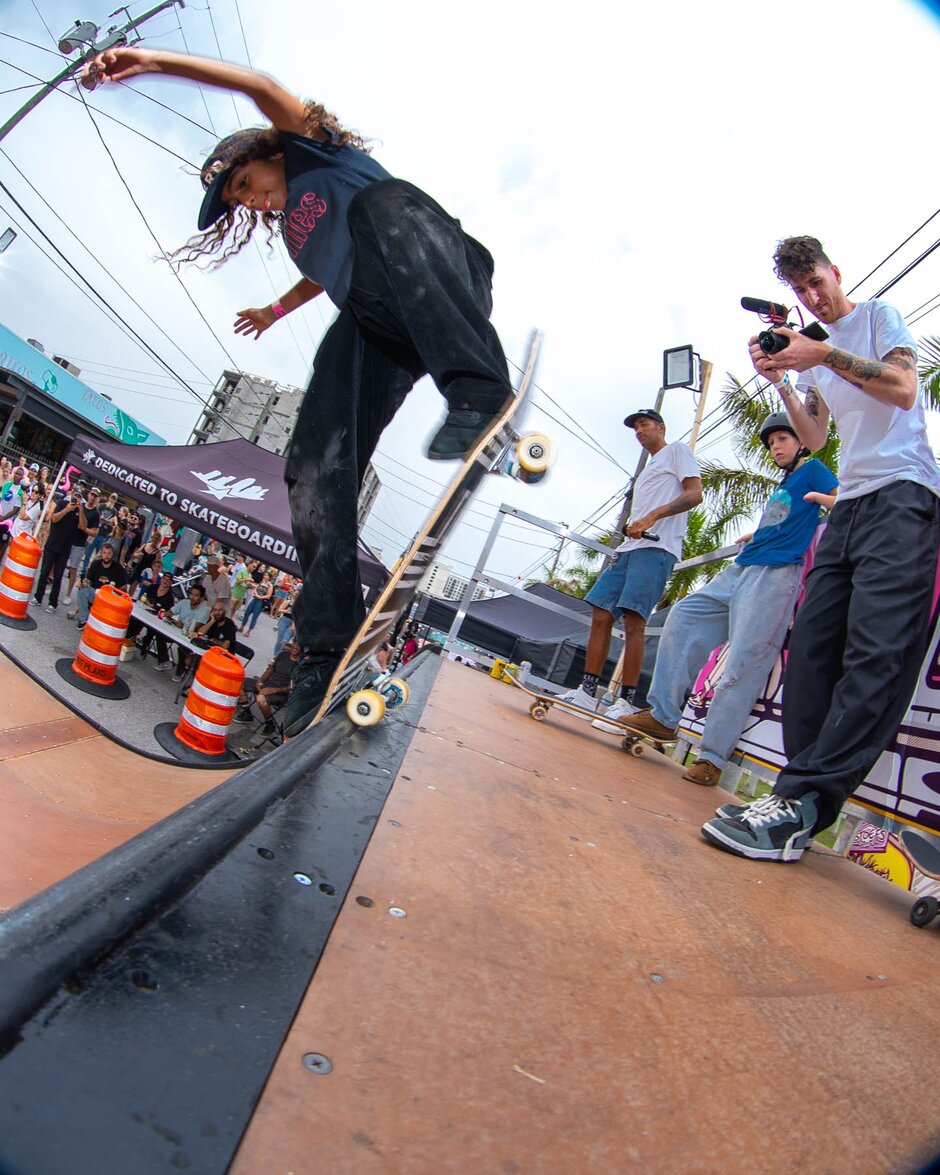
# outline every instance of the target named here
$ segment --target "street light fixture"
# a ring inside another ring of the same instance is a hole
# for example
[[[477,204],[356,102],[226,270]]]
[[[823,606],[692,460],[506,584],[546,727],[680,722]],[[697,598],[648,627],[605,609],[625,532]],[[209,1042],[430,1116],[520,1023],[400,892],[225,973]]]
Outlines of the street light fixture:
[[[701,358],[694,352],[692,344],[663,350],[663,390],[682,387],[692,387],[696,382],[696,364],[695,360]]]
[[[16,233],[12,228],[7,228],[0,236],[0,255],[6,250],[16,237]]]

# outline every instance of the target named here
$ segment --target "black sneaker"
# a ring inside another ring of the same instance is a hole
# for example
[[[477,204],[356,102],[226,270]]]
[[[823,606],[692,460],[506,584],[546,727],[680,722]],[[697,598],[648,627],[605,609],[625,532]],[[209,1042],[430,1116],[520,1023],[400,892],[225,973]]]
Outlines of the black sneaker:
[[[277,733],[278,729],[274,720],[270,720],[265,722],[260,731],[261,735],[269,737],[273,736]]]
[[[796,800],[773,794],[752,805],[740,816],[732,819],[716,817],[702,826],[702,835],[711,844],[733,854],[757,860],[795,861],[799,859],[812,836],[817,820],[817,807],[818,793],[810,792]]]
[[[252,724],[254,720],[249,711],[240,709],[237,709],[234,714],[232,720],[234,723],[245,724]]]
[[[282,729],[285,736],[289,738],[301,733],[309,724],[323,701],[330,681],[340,659],[339,655],[325,655],[309,653],[297,659],[292,673],[291,688],[283,713]]]
[[[490,412],[458,409],[453,409],[448,412],[444,422],[429,443],[426,454],[429,459],[440,460],[463,459],[474,447],[480,436],[500,413],[501,409],[496,409]]]

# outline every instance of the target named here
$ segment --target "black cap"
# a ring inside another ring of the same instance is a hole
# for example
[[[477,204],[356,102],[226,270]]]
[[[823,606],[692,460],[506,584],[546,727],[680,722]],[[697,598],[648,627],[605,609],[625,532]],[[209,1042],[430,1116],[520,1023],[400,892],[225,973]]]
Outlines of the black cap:
[[[237,159],[245,154],[263,132],[260,128],[237,131],[219,142],[203,164],[200,175],[201,181],[206,193],[198,215],[198,229],[204,232],[229,210],[222,198],[222,194]]]
[[[640,409],[627,416],[624,421],[624,425],[629,428],[633,428],[639,418],[646,417],[665,426],[665,422],[660,414],[653,409]]]

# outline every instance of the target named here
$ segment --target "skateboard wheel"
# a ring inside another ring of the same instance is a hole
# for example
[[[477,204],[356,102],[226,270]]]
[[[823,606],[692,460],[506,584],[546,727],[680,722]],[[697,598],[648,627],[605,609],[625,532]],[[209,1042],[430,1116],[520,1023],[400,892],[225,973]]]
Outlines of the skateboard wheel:
[[[629,753],[635,757],[643,757],[646,752],[646,748],[642,742],[636,742],[629,747]]]
[[[917,901],[912,908],[910,914],[910,920],[915,926],[923,927],[929,924],[937,915],[940,910],[940,904],[935,897],[926,897]]]
[[[548,707],[540,703],[534,703],[530,708],[529,712],[531,717],[537,721],[542,721],[547,717],[548,711]]]
[[[384,699],[386,710],[396,709],[402,706],[410,699],[410,689],[407,683],[401,678],[392,678],[385,682],[380,691],[379,691]]]
[[[553,464],[555,456],[555,448],[553,443],[547,435],[539,433],[533,433],[522,436],[516,446],[516,453],[520,468],[528,474],[544,474]]]
[[[384,698],[377,691],[370,689],[365,689],[356,692],[351,695],[346,704],[347,715],[354,724],[361,727],[367,727],[377,724],[384,715],[386,707]]]

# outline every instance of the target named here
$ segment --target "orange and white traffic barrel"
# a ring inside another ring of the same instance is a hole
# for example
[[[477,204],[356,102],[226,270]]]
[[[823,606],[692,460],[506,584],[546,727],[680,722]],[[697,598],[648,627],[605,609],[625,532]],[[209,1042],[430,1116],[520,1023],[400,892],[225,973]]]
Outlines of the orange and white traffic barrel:
[[[42,552],[41,546],[31,534],[23,533],[10,541],[0,574],[0,624],[25,629],[34,629],[37,623],[28,614],[28,607]]]
[[[110,585],[103,585],[96,593],[88,619],[82,631],[78,649],[67,674],[61,667],[61,662],[57,663],[57,669],[63,677],[84,691],[98,696],[116,699],[126,698],[130,691],[126,683],[117,677],[117,665],[133,608],[133,602],[130,595]]]
[[[226,739],[244,682],[245,670],[240,660],[234,654],[213,646],[202,657],[174,733],[176,739],[192,750],[204,755],[217,756],[226,754]]]

